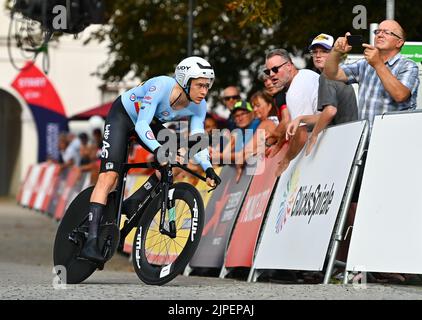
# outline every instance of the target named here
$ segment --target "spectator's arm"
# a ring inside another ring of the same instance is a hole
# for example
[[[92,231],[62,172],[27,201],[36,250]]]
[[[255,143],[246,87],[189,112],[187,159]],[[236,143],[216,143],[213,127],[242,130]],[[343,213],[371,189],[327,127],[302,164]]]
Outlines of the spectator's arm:
[[[341,54],[338,52],[334,50],[332,50],[327,58],[323,72],[327,77],[328,79],[342,81],[347,83],[348,79],[344,71],[339,66],[341,58]]]
[[[318,137],[319,133],[322,131],[331,123],[337,112],[337,108],[333,106],[329,105],[325,106],[323,110],[319,115],[312,132],[311,135]]]
[[[319,133],[322,131],[331,123],[337,112],[337,108],[331,105],[327,105],[319,115],[312,132],[310,136],[309,135],[308,143],[306,148],[305,155],[309,155],[311,152],[317,140]]]
[[[295,135],[298,127],[299,127],[301,123],[304,123],[310,125],[314,125],[318,120],[320,115],[318,114],[313,114],[311,115],[303,115],[299,116],[289,123],[286,130],[286,140],[287,140],[291,139],[289,138]]]

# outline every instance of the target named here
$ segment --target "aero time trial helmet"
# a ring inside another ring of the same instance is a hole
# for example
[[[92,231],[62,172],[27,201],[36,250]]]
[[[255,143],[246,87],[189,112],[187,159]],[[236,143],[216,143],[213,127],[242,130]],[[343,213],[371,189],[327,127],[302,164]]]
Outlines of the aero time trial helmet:
[[[201,78],[205,78],[210,79],[210,89],[214,81],[215,77],[214,71],[211,65],[204,59],[196,56],[194,56],[183,59],[177,66],[175,70],[175,78],[178,84],[184,89],[185,93],[189,96],[190,87],[192,79]]]

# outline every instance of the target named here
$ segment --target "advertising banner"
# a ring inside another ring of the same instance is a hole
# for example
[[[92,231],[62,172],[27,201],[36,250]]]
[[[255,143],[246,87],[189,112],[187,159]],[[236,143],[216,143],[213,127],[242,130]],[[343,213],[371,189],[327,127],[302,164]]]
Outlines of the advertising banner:
[[[347,270],[354,271],[363,271],[422,274],[422,203],[421,190],[422,172],[421,168],[422,158],[422,111],[402,114],[387,114],[375,117],[361,188],[353,229],[347,262]]]
[[[252,265],[254,252],[259,233],[273,189],[278,177],[275,175],[274,170],[281,158],[279,153],[273,158],[268,158],[260,162],[256,172],[261,174],[256,174],[253,178],[233,232],[227,252],[225,264],[226,267],[251,267]]]
[[[58,140],[61,131],[68,131],[68,122],[62,102],[53,85],[43,72],[38,69],[33,63],[28,63],[21,71],[13,82],[12,87],[19,93],[29,106],[37,126],[38,140],[38,162],[42,162],[49,159],[59,160]]]
[[[196,252],[190,262],[190,266],[194,268],[197,267],[220,268],[223,266],[225,253],[233,227],[239,212],[253,175],[252,170],[244,170],[242,175],[238,183],[236,183],[236,169],[232,166],[224,166],[221,172],[222,182],[214,192],[209,201],[206,210],[206,221],[200,243]]]
[[[253,268],[262,269],[322,270],[335,223],[343,197],[354,159],[365,125],[364,120],[332,127],[326,130],[321,134],[318,141],[310,155],[304,157],[304,150],[291,162],[289,167],[280,177],[257,251]]]

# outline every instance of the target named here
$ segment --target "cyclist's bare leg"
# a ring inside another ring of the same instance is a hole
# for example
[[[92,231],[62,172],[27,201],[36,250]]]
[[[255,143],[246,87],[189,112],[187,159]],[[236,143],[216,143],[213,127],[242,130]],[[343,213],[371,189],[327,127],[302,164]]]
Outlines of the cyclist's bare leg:
[[[117,183],[118,173],[113,171],[107,171],[109,172],[104,172],[99,174],[98,180],[95,186],[91,196],[90,202],[100,203],[105,205],[107,200],[108,194],[115,188]]]

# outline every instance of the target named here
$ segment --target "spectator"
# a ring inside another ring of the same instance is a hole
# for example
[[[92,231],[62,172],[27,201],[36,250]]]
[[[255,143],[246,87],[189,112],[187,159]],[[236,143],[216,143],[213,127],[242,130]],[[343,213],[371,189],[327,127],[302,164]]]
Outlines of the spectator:
[[[400,51],[406,40],[405,32],[397,21],[391,20],[385,20],[379,25],[379,29],[375,30],[375,45],[363,44],[364,52],[364,58],[354,63],[338,66],[342,55],[349,52],[352,48],[347,42],[348,31],[345,37],[339,37],[336,41],[333,49],[328,57],[324,71],[328,79],[339,80],[349,84],[354,83],[359,83],[358,101],[359,118],[369,120],[371,130],[375,115],[380,115],[386,112],[416,109],[417,93],[419,82],[417,64],[401,55]]]
[[[69,133],[67,134],[65,133],[60,135],[59,140],[59,148],[61,152],[62,164],[62,169],[70,167],[74,165],[79,166],[81,160],[80,151],[80,147],[81,143],[80,139],[73,134]]]
[[[290,120],[290,115],[287,108],[286,101],[286,94],[282,87],[276,87],[273,83],[270,76],[264,73],[265,69],[265,64],[259,72],[258,79],[262,81],[264,85],[266,93],[272,97],[273,97],[273,103],[277,111],[277,116],[280,122],[282,122],[281,126],[287,126]]]
[[[102,145],[103,144],[102,139],[102,130],[99,128],[97,128],[93,130],[92,134],[94,143],[94,147],[96,147],[97,151],[97,158],[99,159],[101,155]]]
[[[276,127],[279,123],[276,110],[272,103],[272,99],[268,94],[263,91],[258,91],[252,95],[250,99],[254,112],[255,118],[259,120],[260,122],[253,136],[253,137],[243,149],[243,156],[236,158],[244,161],[241,163],[236,163],[237,173],[236,181],[239,181],[245,164],[247,159],[260,153],[260,150],[265,150],[265,136],[274,131]]]
[[[317,113],[317,99],[319,75],[311,70],[297,70],[291,60],[289,53],[283,49],[276,49],[269,52],[266,57],[266,67],[265,74],[270,77],[275,87],[282,88],[286,93],[286,105],[292,120],[302,115],[311,115]],[[269,137],[277,139],[277,143],[270,147],[268,154],[271,157],[278,153],[283,147],[287,150],[280,161],[276,170],[276,174],[279,175],[288,167],[291,160],[300,152],[307,140],[307,135],[306,126],[300,126],[293,136],[289,140],[286,144],[286,132],[287,126],[285,122],[281,121],[275,132]]]
[[[212,134],[212,130],[217,129],[218,129],[218,125],[216,120],[215,119],[211,114],[207,113],[206,116],[204,124],[204,129],[205,131],[208,135]]]
[[[349,52],[352,48],[347,42],[348,31],[344,36],[337,39],[325,65],[324,72],[329,79],[339,80],[348,83],[359,83],[358,100],[359,119],[368,120],[371,132],[375,116],[388,112],[416,109],[417,93],[419,84],[418,69],[416,63],[406,58],[399,53],[406,40],[406,34],[398,22],[394,20],[386,20],[380,23],[379,28],[375,30],[375,45],[363,44],[364,52],[364,58],[354,63],[339,66],[341,56]],[[377,277],[402,282],[406,281],[406,275],[396,274],[381,274]],[[363,171],[360,170],[353,197],[353,202],[358,200],[360,185],[362,181]]]
[[[92,160],[92,149],[90,145],[88,143],[88,135],[85,133],[80,133],[78,136],[81,143],[80,144],[80,166],[87,165],[85,164],[90,164]]]
[[[95,184],[98,178],[99,170],[99,165],[97,162],[97,147],[96,143],[89,143],[88,135],[85,133],[81,133],[78,137],[81,142],[80,147],[80,157],[81,159],[79,167],[81,173],[84,172],[89,172],[90,176],[90,183]]]
[[[241,100],[236,103],[233,108],[232,112],[234,120],[236,125],[236,129],[232,133],[231,142],[227,145],[222,154],[219,155],[221,161],[225,164],[232,163],[236,161],[236,159],[243,151],[244,146],[248,143],[257,129],[260,122],[258,119],[254,119],[254,114],[253,109],[250,103],[246,101]]]
[[[262,91],[257,91],[252,95],[250,99],[254,112],[255,118],[258,118],[261,122],[258,128],[269,130],[273,130],[279,123],[278,117],[277,116],[277,112],[273,104],[272,97],[267,94],[266,92]]]
[[[235,122],[231,113],[235,103],[241,99],[239,89],[235,86],[230,86],[226,87],[223,91],[222,96],[222,100],[225,108],[223,113],[221,113],[221,116],[226,119],[227,119],[226,124],[226,128],[230,130],[230,131],[234,129],[236,126],[235,127]]]
[[[310,153],[317,140],[319,133],[329,125],[334,125],[356,120],[358,119],[356,97],[352,86],[344,84],[343,82],[330,80],[322,73],[328,56],[332,48],[334,40],[332,36],[325,34],[321,34],[314,38],[309,48],[311,53],[314,65],[321,74],[319,79],[318,100],[318,110],[322,113],[311,115],[306,115],[300,116],[293,120],[288,126],[286,139],[294,134],[302,121],[309,125],[315,125],[309,137],[308,143],[306,149],[306,155]]]
[[[319,133],[329,125],[334,125],[357,120],[358,116],[356,97],[352,86],[339,81],[331,80],[327,79],[323,72],[327,58],[332,48],[334,40],[333,37],[327,34],[321,34],[314,38],[309,48],[315,66],[321,74],[319,79],[318,102],[318,109],[321,113],[313,115],[306,115],[298,117],[289,123],[286,134],[286,139],[293,135],[299,126],[301,122],[314,126],[306,147],[306,156],[310,153],[317,140]],[[349,244],[350,236],[341,243],[337,259],[341,261],[346,261]],[[353,225],[357,199],[352,199],[352,203],[349,211],[347,222],[348,227]]]

